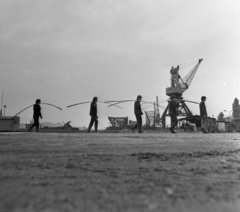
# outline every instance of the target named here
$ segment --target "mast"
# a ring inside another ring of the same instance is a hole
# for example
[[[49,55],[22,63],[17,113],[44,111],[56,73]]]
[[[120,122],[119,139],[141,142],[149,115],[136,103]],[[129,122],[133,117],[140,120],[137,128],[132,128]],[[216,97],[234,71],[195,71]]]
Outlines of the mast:
[[[3,101],[4,90],[3,89],[2,93],[1,106],[1,114],[0,117],[2,114]]]

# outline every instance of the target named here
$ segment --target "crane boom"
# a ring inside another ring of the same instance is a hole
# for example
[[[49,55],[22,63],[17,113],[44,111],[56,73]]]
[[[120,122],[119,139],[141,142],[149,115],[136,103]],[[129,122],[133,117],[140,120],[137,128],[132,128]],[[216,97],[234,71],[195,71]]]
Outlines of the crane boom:
[[[199,59],[198,63],[194,66],[190,72],[186,75],[182,81],[182,84],[181,82],[180,86],[182,90],[182,93],[188,89],[198,69],[203,59]]]

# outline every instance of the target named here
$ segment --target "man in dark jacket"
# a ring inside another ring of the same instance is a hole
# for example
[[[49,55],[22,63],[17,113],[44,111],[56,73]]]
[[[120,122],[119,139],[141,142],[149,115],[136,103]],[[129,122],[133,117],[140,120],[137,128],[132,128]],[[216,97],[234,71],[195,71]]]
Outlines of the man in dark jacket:
[[[169,129],[171,133],[177,133],[174,130],[175,126],[177,126],[178,122],[177,116],[177,112],[179,103],[177,101],[175,96],[173,94],[170,98],[171,100],[169,102],[169,115],[171,119],[171,127]]]
[[[209,133],[211,129],[211,124],[209,124],[208,119],[206,107],[205,103],[206,99],[205,95],[204,97],[203,95],[201,98],[201,101],[199,105],[200,110],[201,122],[201,131],[204,133]]]
[[[95,130],[97,133],[98,129],[98,123],[97,108],[97,104],[98,98],[96,97],[94,97],[91,103],[90,108],[90,114],[91,118],[88,129],[88,133],[90,133],[92,127],[95,122]]]
[[[142,97],[143,96],[139,95],[138,94],[137,99],[134,104],[134,113],[136,117],[137,123],[131,128],[133,133],[134,131],[134,129],[138,128],[138,132],[140,133],[144,133],[142,131],[142,117],[141,117],[143,114],[141,109],[141,105],[140,103],[142,99]]]
[[[39,118],[40,116],[42,120],[41,108],[40,106],[41,100],[39,99],[38,98],[35,102],[34,106],[33,107],[33,118],[34,122],[28,130],[29,131],[31,131],[35,126],[36,128],[36,132],[39,132]]]

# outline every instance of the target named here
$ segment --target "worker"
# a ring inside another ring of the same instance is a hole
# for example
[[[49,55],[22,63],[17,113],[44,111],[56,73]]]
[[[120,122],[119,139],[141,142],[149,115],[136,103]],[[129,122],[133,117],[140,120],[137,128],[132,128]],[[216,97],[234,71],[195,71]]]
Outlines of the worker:
[[[171,100],[169,102],[169,115],[171,119],[171,127],[169,129],[171,133],[177,133],[174,131],[175,125],[176,127],[178,123],[177,114],[178,106],[179,104],[175,96],[173,95],[172,94],[170,98]]]
[[[41,108],[40,105],[41,101],[42,100],[38,99],[35,102],[34,106],[33,104],[33,118],[34,122],[28,130],[29,131],[31,131],[34,127],[36,128],[36,132],[39,132],[39,118],[40,116],[42,120]]]
[[[206,100],[206,96],[202,96],[201,99],[201,101],[199,105],[200,110],[201,122],[201,131],[204,133],[209,133],[211,129],[211,124],[209,124],[207,113],[205,102]]]
[[[141,109],[141,105],[140,103],[142,99],[142,96],[140,95],[138,95],[136,100],[134,104],[134,113],[136,117],[137,122],[131,129],[134,134],[134,129],[138,128],[136,129],[138,129],[138,133],[143,133],[142,128],[142,116],[143,114]]]
[[[98,132],[98,122],[97,109],[97,105],[98,97],[94,97],[91,103],[90,108],[90,114],[88,114],[92,117],[91,118],[88,129],[88,133],[90,133],[91,129],[94,123],[95,125],[95,132]]]

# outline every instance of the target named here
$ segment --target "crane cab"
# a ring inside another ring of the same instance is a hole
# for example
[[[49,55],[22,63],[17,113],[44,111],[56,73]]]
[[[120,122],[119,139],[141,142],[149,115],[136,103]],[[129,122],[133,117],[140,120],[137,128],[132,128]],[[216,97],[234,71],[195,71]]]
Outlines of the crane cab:
[[[182,91],[181,87],[169,87],[167,88],[166,89],[166,95],[170,97],[170,96],[175,95],[177,97],[181,97],[182,95]]]
[[[179,66],[175,67],[177,68],[172,67],[170,71],[171,77],[171,87],[166,88],[166,95],[168,96],[175,95],[177,97],[181,97],[182,95],[182,89],[180,85],[180,81],[178,80],[180,80],[179,71]]]

